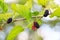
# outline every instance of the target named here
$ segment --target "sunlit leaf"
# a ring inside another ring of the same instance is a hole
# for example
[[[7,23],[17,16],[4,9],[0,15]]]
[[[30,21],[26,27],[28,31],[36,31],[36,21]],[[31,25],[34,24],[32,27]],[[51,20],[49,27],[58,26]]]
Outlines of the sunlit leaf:
[[[31,14],[34,16],[36,16],[40,13],[36,11]]]
[[[13,10],[17,12],[22,16],[28,20],[31,18],[31,13],[29,9],[29,7],[28,9],[25,5],[13,4],[12,7]]]
[[[44,14],[44,10],[41,11],[41,13],[40,11],[38,16],[43,16]]]
[[[12,14],[8,13],[3,13],[5,14],[0,14],[0,21],[6,20],[5,21],[9,18],[12,17]]]
[[[55,1],[51,0],[50,0],[48,5],[45,7],[54,9],[58,7],[58,5],[53,2]]]
[[[7,37],[6,40],[14,40],[17,35],[24,30],[21,26],[15,26],[10,32]]]
[[[26,26],[30,29],[32,29],[33,22],[33,21],[31,22]]]
[[[32,1],[34,0],[28,0],[25,4],[30,10],[32,7]]]
[[[4,3],[4,0],[0,0],[0,6],[2,10],[2,13],[4,13],[8,11],[8,7],[6,3]]]
[[[2,4],[3,13],[7,12],[8,11],[8,7],[7,4],[3,3],[5,4]]]
[[[11,4],[11,8],[15,11],[16,11],[16,4]]]
[[[60,17],[60,10],[59,12],[60,8],[60,7],[58,8],[52,13],[50,17],[54,17],[55,16]]]
[[[4,2],[4,0],[0,0],[2,2]]]
[[[40,26],[42,24],[42,20],[41,19],[37,19],[37,21],[39,24]]]
[[[21,4],[25,4],[28,0],[19,0],[20,5]]]
[[[40,4],[44,6],[48,4],[48,0],[38,0],[38,4]]]

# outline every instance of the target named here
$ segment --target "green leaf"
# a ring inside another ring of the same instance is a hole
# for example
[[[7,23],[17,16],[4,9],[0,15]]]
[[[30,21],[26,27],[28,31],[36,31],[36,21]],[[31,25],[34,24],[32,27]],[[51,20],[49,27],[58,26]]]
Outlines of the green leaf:
[[[17,35],[24,30],[21,26],[15,26],[10,32],[7,37],[6,40],[14,40]]]
[[[50,18],[51,18],[55,16],[60,17],[60,10],[59,12],[60,8],[60,7],[58,8],[51,14]]]
[[[32,4],[33,2],[32,1],[34,0],[28,0],[25,4],[26,7],[30,9],[32,8]]]
[[[7,4],[3,3],[5,4],[2,4],[3,13],[7,12],[8,11],[8,7]]]
[[[21,4],[25,4],[28,0],[19,0],[20,5]]]
[[[12,17],[12,14],[10,13],[3,13],[5,14],[0,14],[0,21],[6,20],[5,21],[9,18]]]
[[[34,16],[36,16],[40,13],[36,11],[31,14]]]
[[[15,12],[17,12],[23,17],[28,20],[30,20],[31,16],[31,12],[30,12],[29,8],[28,8],[24,5],[14,4],[13,3],[12,8]]]
[[[27,28],[32,29],[33,22],[34,21],[30,22],[27,26]]]
[[[37,19],[37,21],[39,24],[40,26],[42,24],[42,20],[41,19]]]
[[[44,14],[44,10],[41,11],[41,13],[40,11],[38,16],[43,16]]]
[[[11,7],[14,12],[16,12],[16,4],[11,4]]]
[[[38,4],[42,4],[40,5],[46,6],[48,4],[48,0],[38,0]]]
[[[49,10],[50,8],[53,9],[58,8],[58,6],[59,5],[55,4],[55,2],[50,0],[48,5],[46,6]]]
[[[0,2],[4,2],[4,0],[0,0]]]
[[[0,0],[0,6],[2,9],[2,13],[4,13],[8,11],[8,7],[6,3],[4,3],[4,0]]]

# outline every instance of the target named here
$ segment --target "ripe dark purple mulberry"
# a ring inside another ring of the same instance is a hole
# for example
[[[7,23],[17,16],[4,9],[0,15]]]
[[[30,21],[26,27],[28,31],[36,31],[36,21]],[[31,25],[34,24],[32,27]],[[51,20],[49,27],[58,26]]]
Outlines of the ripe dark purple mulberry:
[[[49,15],[49,11],[47,10],[46,9],[43,16],[46,17]]]
[[[41,27],[40,26],[37,22],[34,22],[34,26],[37,28]]]
[[[12,22],[12,18],[9,18],[7,21],[8,24]]]

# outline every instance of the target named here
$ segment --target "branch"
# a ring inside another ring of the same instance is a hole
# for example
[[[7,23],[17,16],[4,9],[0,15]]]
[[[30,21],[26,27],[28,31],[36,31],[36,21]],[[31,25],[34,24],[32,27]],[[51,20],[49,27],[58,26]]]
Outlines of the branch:
[[[14,19],[13,22],[19,21],[23,21],[27,19],[24,18],[20,18],[18,19]],[[44,16],[32,16],[32,18],[40,18],[40,19]]]
[[[11,22],[22,21],[27,20],[24,18],[18,18],[20,19],[15,19]],[[32,16],[32,18],[40,18],[40,19],[44,16]],[[8,24],[9,23],[5,22],[1,24],[1,28],[2,27]]]

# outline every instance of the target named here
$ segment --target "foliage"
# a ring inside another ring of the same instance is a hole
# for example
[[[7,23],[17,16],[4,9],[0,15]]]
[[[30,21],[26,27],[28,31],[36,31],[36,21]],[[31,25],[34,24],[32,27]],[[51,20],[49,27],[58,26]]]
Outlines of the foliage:
[[[10,32],[7,37],[6,40],[14,40],[17,35],[24,30],[21,26],[14,26],[14,27]]]
[[[0,10],[2,10],[2,13],[0,15],[0,22],[6,22],[8,18],[9,18],[13,17],[11,18],[21,17],[25,19],[26,19],[26,23],[29,23],[25,26],[30,29],[31,29],[32,26],[34,21],[36,21],[40,24],[42,24],[42,21],[40,17],[37,16],[43,16],[44,14],[45,9],[44,7],[43,10],[39,12],[35,11],[32,13],[31,10],[32,7],[34,2],[32,1],[34,0],[21,0],[19,4],[12,3],[11,6],[11,11],[12,9],[13,13],[7,13],[8,9],[8,6],[5,2],[4,4],[4,0],[0,0]],[[46,6],[46,9],[49,9],[50,11],[50,8],[54,10],[55,8],[55,11],[50,14],[50,18],[56,16],[59,18],[60,16],[60,10],[59,12],[60,8],[60,7],[59,7],[51,0],[36,0],[38,1],[38,5]],[[14,27],[10,32],[7,37],[6,40],[14,40],[14,39],[20,32],[24,31],[24,27],[23,29],[22,26],[21,26],[17,25],[19,26],[14,26]],[[32,16],[35,16],[35,18],[32,18]],[[52,3],[51,4],[51,2],[52,2]],[[49,3],[49,4],[48,5],[48,3]],[[3,15],[3,13],[4,13],[4,14]],[[37,19],[37,17],[38,17],[38,18]],[[54,23],[54,22],[53,21],[53,23]]]

